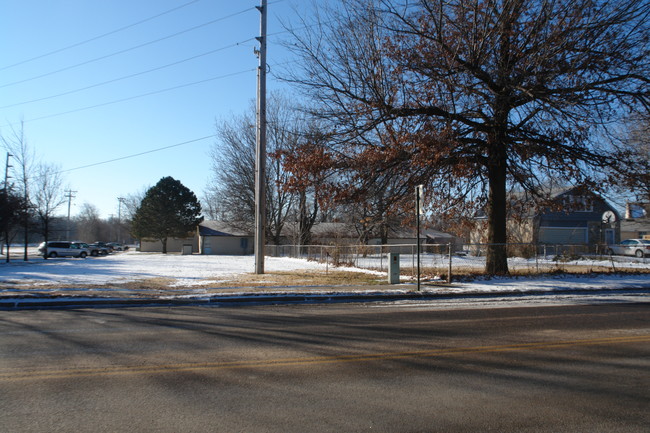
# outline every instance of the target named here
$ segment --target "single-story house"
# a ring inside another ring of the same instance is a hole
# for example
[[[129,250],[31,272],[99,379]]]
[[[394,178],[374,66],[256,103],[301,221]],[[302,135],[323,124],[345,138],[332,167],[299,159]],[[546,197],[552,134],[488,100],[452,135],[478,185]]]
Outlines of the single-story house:
[[[219,221],[204,221],[197,227],[198,252],[205,255],[214,254],[226,255],[249,254],[254,254],[254,233],[250,230],[242,227]],[[353,225],[345,223],[333,222],[316,223],[312,229],[312,245],[359,245],[359,235]],[[461,240],[445,233],[432,230],[422,230],[420,240],[422,244],[447,244],[451,242],[458,247],[462,246]],[[391,232],[388,244],[393,245],[414,245],[416,241],[416,235],[414,229],[401,228]],[[296,245],[298,237],[294,225],[287,223],[282,233],[281,245]],[[380,245],[382,241],[378,238],[369,239],[368,245]]]
[[[511,216],[507,221],[508,243],[531,244],[595,246],[601,244],[611,244],[620,242],[621,237],[620,230],[621,225],[620,217],[615,209],[607,201],[597,194],[580,187],[576,187],[563,190],[553,195],[551,200],[554,205],[541,209],[536,209],[531,206],[520,214]],[[477,228],[472,234],[470,243],[477,244],[486,242],[487,217],[483,214],[477,218]]]
[[[167,238],[167,253],[177,253],[190,254],[198,251],[198,239],[194,236],[186,238]],[[162,252],[162,242],[158,240],[144,239],[140,241],[140,246],[139,250],[143,252]]]
[[[312,244],[317,245],[343,245],[348,244],[355,245],[359,245],[359,233],[353,224],[337,222],[323,222],[314,224],[311,231],[312,235]],[[442,244],[447,245],[451,243],[455,245],[462,245],[462,240],[450,234],[434,230],[422,228],[420,232],[420,242],[423,244]],[[388,245],[415,245],[417,237],[415,228],[403,227],[397,227],[389,231],[387,242]],[[283,231],[283,237],[285,242],[291,244],[298,237],[290,223]],[[382,240],[378,237],[373,237],[368,240],[367,245],[382,245]]]
[[[236,227],[228,223],[217,221],[204,221],[197,227],[198,249],[198,253],[206,255],[243,255],[254,254],[254,234],[244,229]]]
[[[220,221],[204,221],[197,226],[195,236],[187,238],[168,238],[167,252],[197,253],[207,255],[243,255],[254,254],[254,232],[241,224],[233,224]],[[333,222],[316,223],[312,229],[312,245],[359,245],[359,234],[352,224]],[[446,233],[427,229],[422,229],[420,236],[420,241],[422,245],[442,244],[447,245],[452,242],[456,249],[462,247],[462,240]],[[416,241],[416,235],[415,230],[407,228],[399,228],[391,231],[388,241],[388,245],[407,245],[409,252]],[[292,225],[287,223],[282,233],[282,245],[295,245],[298,238]],[[148,252],[162,252],[162,245],[160,241],[143,240],[139,251]],[[381,241],[378,237],[369,240],[368,245],[381,245]]]

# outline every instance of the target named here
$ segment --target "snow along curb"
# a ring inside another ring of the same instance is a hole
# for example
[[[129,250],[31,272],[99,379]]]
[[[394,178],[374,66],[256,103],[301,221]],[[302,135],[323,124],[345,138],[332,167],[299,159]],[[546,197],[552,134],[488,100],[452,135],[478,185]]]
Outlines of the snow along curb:
[[[359,293],[349,292],[310,294],[295,293],[291,294],[266,292],[261,294],[203,295],[163,298],[120,298],[77,296],[59,297],[27,297],[6,298],[0,300],[0,310],[12,310],[93,308],[128,307],[185,306],[233,306],[307,304],[377,302],[448,300],[453,299],[484,299],[510,297],[521,298],[528,296],[536,296],[568,294],[577,295],[610,294],[623,295],[627,294],[648,295],[650,303],[650,286],[639,286],[638,287],[612,288],[540,290],[511,290],[484,292],[462,293],[406,292],[393,293],[383,292],[370,292]]]

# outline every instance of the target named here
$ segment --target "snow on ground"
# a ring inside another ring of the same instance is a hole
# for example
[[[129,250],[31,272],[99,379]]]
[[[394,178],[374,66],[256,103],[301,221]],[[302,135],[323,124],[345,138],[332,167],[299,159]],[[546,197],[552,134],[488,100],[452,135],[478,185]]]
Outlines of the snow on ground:
[[[103,257],[80,259],[74,258],[38,259],[28,262],[22,262],[17,259],[8,264],[0,264],[0,284],[25,285],[51,284],[76,285],[93,285],[116,284],[149,279],[169,279],[171,285],[182,286],[205,285],[235,278],[237,274],[253,273],[255,268],[253,256],[182,255],[174,254],[165,255],[134,252],[123,252]],[[265,258],[265,268],[268,272],[325,269],[326,265],[311,261],[286,258]]]
[[[88,285],[87,293],[94,291],[98,293],[111,290],[110,285],[151,279],[162,281],[168,288],[166,296],[191,296],[195,294],[206,293],[210,286],[224,281],[232,282],[232,287],[237,287],[237,276],[254,273],[254,256],[214,256],[170,254],[166,255],[135,252],[124,252],[103,257],[82,259],[70,258],[47,259],[36,258],[26,263],[14,254],[14,260],[9,263],[0,263],[0,297],[13,296],[22,291],[34,293],[33,288],[51,286],[76,287]],[[431,285],[423,283],[422,290],[444,294],[471,294],[497,292],[519,292],[544,291],[553,292],[571,289],[595,290],[600,289],[650,289],[650,274],[589,274],[585,275],[552,274],[540,276],[482,279],[466,282],[458,281],[451,284]],[[265,270],[269,273],[284,271],[325,270],[326,264],[300,259],[266,257]],[[404,284],[397,286],[379,285],[355,288],[355,291],[379,292],[394,291],[412,291],[416,287],[412,280],[403,279]],[[324,291],[347,290],[345,281],[341,281],[341,288],[331,287],[320,287]],[[375,272],[380,280],[386,279],[386,273]],[[336,268],[364,272],[373,272],[354,268]],[[278,287],[266,287],[261,290],[278,291]],[[213,288],[210,293],[222,292],[223,288]],[[60,291],[61,288],[39,292]],[[126,290],[122,288],[116,291],[121,293]],[[319,289],[311,286],[310,291]],[[184,290],[174,291],[176,287]]]

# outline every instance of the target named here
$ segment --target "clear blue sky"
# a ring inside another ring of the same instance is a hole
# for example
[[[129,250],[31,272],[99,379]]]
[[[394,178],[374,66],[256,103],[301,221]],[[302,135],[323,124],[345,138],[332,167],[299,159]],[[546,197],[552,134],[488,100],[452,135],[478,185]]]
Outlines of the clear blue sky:
[[[8,135],[11,127],[19,128],[22,119],[28,144],[43,161],[59,165],[65,176],[66,187],[77,192],[71,209],[74,216],[85,202],[95,205],[104,218],[118,213],[118,197],[138,192],[167,176],[175,177],[200,197],[210,176],[209,150],[215,140],[210,138],[135,157],[85,168],[78,168],[198,139],[215,134],[214,121],[244,112],[256,95],[256,57],[253,51],[258,45],[254,38],[259,35],[259,0],[118,0],[104,1],[70,0],[3,0],[0,9],[0,134]],[[271,68],[290,59],[277,42],[284,36],[281,22],[292,20],[295,5],[304,3],[290,0],[269,1],[268,28],[268,61]],[[285,87],[269,75],[268,90]],[[60,214],[68,212],[65,205]]]

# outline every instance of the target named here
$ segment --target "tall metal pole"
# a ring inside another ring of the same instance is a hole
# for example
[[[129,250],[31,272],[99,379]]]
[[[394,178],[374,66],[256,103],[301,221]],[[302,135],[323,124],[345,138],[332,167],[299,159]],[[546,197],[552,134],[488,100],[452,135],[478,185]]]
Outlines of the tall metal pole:
[[[255,253],[255,274],[264,274],[265,238],[265,231],[266,223],[265,219],[266,209],[266,191],[265,187],[266,169],[266,57],[266,42],[267,0],[261,0],[261,6],[257,7],[261,14],[260,21],[260,37],[257,38],[260,44],[260,48],[257,52],[259,62],[258,67],[257,123],[256,146],[256,170],[255,174],[256,190],[255,202],[256,206]]]

